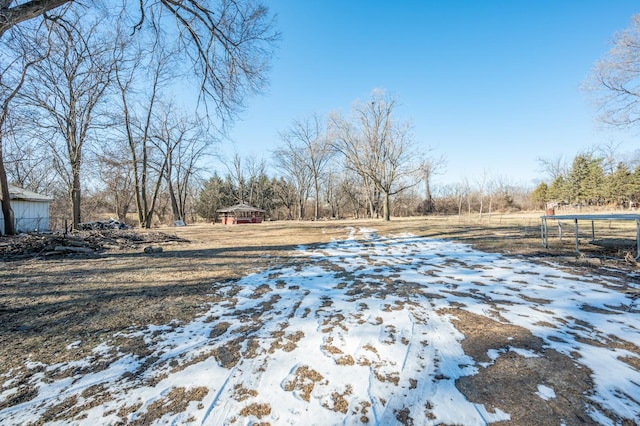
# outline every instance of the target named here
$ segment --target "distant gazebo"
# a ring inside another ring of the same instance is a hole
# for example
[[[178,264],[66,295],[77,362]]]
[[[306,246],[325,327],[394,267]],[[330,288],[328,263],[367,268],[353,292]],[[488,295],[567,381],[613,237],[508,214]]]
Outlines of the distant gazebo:
[[[263,221],[266,211],[246,204],[238,204],[227,208],[219,209],[217,211],[221,216],[221,223],[226,225],[235,224],[243,224],[260,223]]]

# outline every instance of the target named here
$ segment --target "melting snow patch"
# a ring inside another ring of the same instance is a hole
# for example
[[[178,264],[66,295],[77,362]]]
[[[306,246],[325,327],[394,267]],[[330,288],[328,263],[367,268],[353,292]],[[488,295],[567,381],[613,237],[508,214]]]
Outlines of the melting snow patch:
[[[552,399],[556,398],[556,395],[553,389],[541,384],[538,385],[538,390],[536,393],[539,397],[546,401],[550,399]]]
[[[495,412],[493,413],[488,412],[484,405],[478,404],[474,404],[478,412],[486,424],[503,421],[509,421],[511,418],[510,414],[506,413],[498,408],[495,408]]]
[[[66,349],[70,350],[78,347],[81,343],[81,341],[79,340],[73,342],[68,345],[67,345]]]
[[[381,238],[372,229],[344,229],[345,237],[322,246],[300,247],[299,254],[307,258],[306,264],[276,267],[249,275],[232,283],[216,283],[214,294],[224,302],[210,304],[208,312],[185,325],[174,323],[151,326],[118,337],[143,339],[146,345],[145,355],[127,354],[105,342],[97,346],[89,357],[51,366],[27,361],[25,368],[32,370],[28,385],[38,390],[36,396],[0,410],[0,424],[41,423],[45,411],[59,412],[76,399],[81,412],[59,422],[118,423],[140,420],[171,423],[220,424],[260,422],[276,424],[298,424],[321,419],[322,424],[395,424],[399,413],[417,424],[434,423],[477,425],[510,420],[509,413],[470,402],[455,385],[457,379],[474,374],[510,351],[526,358],[540,356],[533,351],[512,346],[487,351],[491,363],[477,364],[462,349],[463,336],[455,326],[455,316],[444,313],[453,306],[494,320],[498,308],[501,322],[524,328],[550,348],[573,358],[577,364],[590,370],[594,385],[585,412],[596,422],[605,424],[640,423],[640,373],[628,362],[639,355],[608,342],[640,342],[640,312],[624,309],[633,302],[630,296],[610,287],[609,277],[583,277],[551,267],[473,250],[467,244],[402,235]],[[4,381],[0,403],[14,396],[19,382]],[[77,367],[78,374],[54,380],[44,375],[52,369],[62,372]],[[545,401],[556,397],[553,389],[540,384],[536,394]],[[148,420],[153,407],[164,407],[175,403],[178,413],[161,411]],[[91,372],[89,365],[100,366]]]
[[[489,362],[480,362],[478,363],[481,367],[486,368],[494,364],[497,359],[503,354],[509,352],[513,352],[525,358],[535,358],[541,356],[533,351],[521,348],[509,346],[510,347],[499,349],[488,349],[487,354],[491,361]]]
[[[509,347],[510,351],[511,351],[520,355],[525,358],[536,358],[540,356],[540,355],[530,350],[514,347]]]

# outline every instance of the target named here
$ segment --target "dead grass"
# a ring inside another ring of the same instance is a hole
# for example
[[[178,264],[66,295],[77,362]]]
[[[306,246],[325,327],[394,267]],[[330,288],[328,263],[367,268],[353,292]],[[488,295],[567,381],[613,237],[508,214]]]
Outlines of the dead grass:
[[[329,242],[335,237],[342,237],[346,226],[374,228],[381,235],[408,233],[435,238],[455,239],[486,251],[526,257],[535,262],[552,261],[568,269],[583,271],[586,277],[597,268],[607,267],[606,273],[624,278],[638,266],[598,247],[585,244],[581,248],[586,256],[576,256],[571,232],[567,230],[562,243],[551,234],[549,250],[541,247],[539,213],[523,214],[485,216],[482,222],[454,217],[439,217],[395,219],[388,223],[378,220],[300,222],[275,222],[244,226],[198,225],[163,230],[191,242],[167,244],[161,253],[146,254],[140,249],[112,249],[92,257],[30,258],[0,261],[0,377],[13,377],[16,383],[24,382],[25,386],[6,403],[12,405],[33,398],[34,390],[29,388],[27,379],[38,370],[24,368],[25,361],[50,365],[92,356],[92,350],[101,343],[108,342],[117,347],[119,341],[113,335],[145,327],[150,324],[187,323],[205,312],[208,304],[223,301],[234,311],[235,281],[250,272],[284,264],[294,265],[305,260],[295,249],[300,245],[312,246]],[[478,361],[482,361],[487,349],[504,347],[506,336],[522,335],[517,344],[539,351],[539,343],[521,330],[512,330],[502,324],[470,318],[458,312],[459,328],[481,349],[465,348]],[[461,387],[481,403],[490,396],[481,390],[490,385],[500,387],[492,377],[500,377],[504,385],[509,381],[495,372],[497,363],[482,374],[470,378]],[[285,386],[287,390],[299,392],[302,399],[308,400],[315,383],[323,379],[319,373],[302,366]],[[235,342],[230,347],[218,349],[213,355],[224,365],[233,366],[241,356],[255,356],[255,347],[247,343],[245,354],[241,354],[241,342]],[[156,416],[202,397],[179,388],[170,399],[158,403]],[[274,349],[292,350],[300,337],[294,330],[276,337]],[[635,228],[612,223],[606,230],[611,238],[635,236]],[[566,369],[567,365],[554,355],[539,365],[530,365],[532,375],[539,369]],[[343,317],[334,314],[325,316],[326,333],[342,326]],[[141,341],[121,341],[127,351],[145,356],[145,348]],[[271,410],[268,405],[246,407],[247,411],[259,418]],[[63,403],[56,411],[48,413],[51,419],[61,418],[70,408]],[[523,362],[516,357],[510,361],[500,358],[506,372]],[[259,327],[260,310],[245,315],[253,327]],[[390,280],[378,291],[393,292],[400,288]],[[210,337],[214,339],[228,331],[222,322]],[[347,368],[357,361],[343,357],[335,361]],[[333,395],[336,410],[343,411],[340,395]],[[95,359],[94,369],[107,364],[109,359]],[[257,298],[272,290],[267,287],[259,287]],[[398,420],[406,424],[411,420],[398,411]],[[328,344],[324,349],[331,353],[339,354]],[[382,379],[394,382],[398,378],[389,376]],[[389,339],[394,338],[393,330],[389,329]],[[372,291],[363,285],[359,291]],[[264,312],[272,309],[266,302]],[[558,381],[577,377],[559,377]],[[597,262],[589,258],[598,254]],[[402,308],[390,305],[389,310]],[[324,308],[332,304],[328,299]]]
[[[195,401],[202,401],[208,392],[208,388],[204,387],[199,387],[188,389],[181,388],[174,388],[164,397],[150,404],[149,408],[145,413],[130,424],[135,425],[147,425],[168,413],[179,413],[184,411],[190,402]]]
[[[308,402],[310,401],[310,397],[316,383],[324,380],[324,378],[321,374],[307,366],[305,365],[297,368],[290,379],[283,384],[283,389],[288,392],[298,392],[300,398]]]

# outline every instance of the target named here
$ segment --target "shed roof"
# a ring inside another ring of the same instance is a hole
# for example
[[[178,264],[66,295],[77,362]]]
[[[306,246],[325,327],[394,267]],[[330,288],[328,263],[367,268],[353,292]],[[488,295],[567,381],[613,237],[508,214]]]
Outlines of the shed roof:
[[[242,203],[244,204],[239,204],[229,207],[221,209],[218,209],[217,212],[224,213],[228,213],[251,212],[264,212],[266,211],[261,209]]]
[[[53,197],[36,193],[22,188],[11,185],[9,185],[10,200],[34,201],[41,202],[49,202],[53,201]]]

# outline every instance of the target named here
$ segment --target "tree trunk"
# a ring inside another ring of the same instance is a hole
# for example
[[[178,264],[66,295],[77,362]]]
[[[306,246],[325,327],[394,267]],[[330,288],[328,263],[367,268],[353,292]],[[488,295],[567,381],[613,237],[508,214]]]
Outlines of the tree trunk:
[[[10,197],[7,178],[3,158],[2,142],[0,138],[0,196],[2,197],[1,206],[4,219],[4,225],[5,235],[15,235],[16,233],[13,211],[10,204]]]
[[[152,212],[149,211],[147,196],[147,190],[148,156],[146,142],[143,142],[142,148],[143,152],[141,180],[139,188],[141,192],[140,196],[142,212],[142,216],[144,220],[140,225],[144,225],[144,228],[150,228],[151,216]]]
[[[169,196],[170,194],[171,209],[172,207],[173,219],[174,221],[183,220],[184,222],[184,218],[181,215],[174,189],[173,185],[170,179],[167,180],[167,181]]]
[[[146,213],[144,221],[143,226],[145,229],[149,229],[151,228],[152,220],[152,216],[153,212],[150,212]]]
[[[314,221],[318,221],[319,209],[319,199],[318,201],[319,195],[319,184],[318,179],[316,175],[314,175],[314,188],[315,192],[314,213]]]
[[[385,221],[390,221],[390,199],[389,192],[385,191],[383,195],[383,217]]]
[[[426,193],[425,208],[425,213],[432,213],[434,209],[434,206],[432,194],[430,180],[430,175],[426,173],[425,178]]]
[[[66,3],[73,1],[71,0],[51,0],[41,1],[35,1],[23,2],[23,4],[7,7],[13,2],[3,2],[0,12],[4,18],[0,22],[0,38],[9,29],[15,25],[25,21],[39,16]]]
[[[73,180],[71,192],[72,211],[73,221],[73,229],[77,231],[79,223],[81,223],[81,193],[80,176],[79,165],[73,165]]]
[[[150,229],[152,225],[152,218],[155,208],[161,184],[163,180],[167,165],[168,160],[165,156],[164,162],[160,170],[160,174],[157,179],[151,201],[151,206],[147,208],[146,197],[144,198],[145,204],[145,219],[144,226],[146,229]],[[146,191],[142,194],[146,195]]]
[[[304,204],[305,202],[302,196],[298,200],[298,220],[302,221],[304,218],[305,213],[305,209]]]
[[[489,224],[491,222],[492,208],[492,199],[490,196],[489,200],[488,213],[488,220]]]

